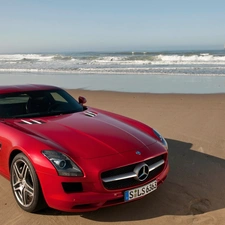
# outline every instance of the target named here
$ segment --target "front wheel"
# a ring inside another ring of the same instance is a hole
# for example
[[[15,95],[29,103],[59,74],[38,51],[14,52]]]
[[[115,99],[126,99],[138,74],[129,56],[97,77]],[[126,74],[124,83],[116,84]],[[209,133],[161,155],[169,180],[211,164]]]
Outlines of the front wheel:
[[[14,158],[11,165],[11,171],[10,169],[11,179],[11,185],[13,193],[18,204],[22,209],[28,212],[34,212],[40,210],[44,208],[45,204],[38,178],[34,169],[31,163],[27,157],[22,153],[18,153]]]

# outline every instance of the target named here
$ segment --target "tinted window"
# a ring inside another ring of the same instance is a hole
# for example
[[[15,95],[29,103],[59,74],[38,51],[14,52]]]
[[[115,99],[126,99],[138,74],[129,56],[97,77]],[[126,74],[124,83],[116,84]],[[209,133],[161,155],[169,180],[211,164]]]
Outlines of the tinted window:
[[[83,110],[83,107],[71,96],[63,90],[56,90],[52,90],[21,92],[16,93],[4,94],[0,95],[0,118],[13,118],[36,117],[53,115],[71,113],[79,112]]]

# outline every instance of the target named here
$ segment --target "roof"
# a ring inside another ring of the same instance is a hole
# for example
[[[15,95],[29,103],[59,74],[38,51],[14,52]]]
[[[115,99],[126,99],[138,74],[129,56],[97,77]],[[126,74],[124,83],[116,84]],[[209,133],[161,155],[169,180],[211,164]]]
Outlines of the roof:
[[[10,85],[0,86],[0,94],[10,93],[15,92],[34,91],[41,90],[58,89],[61,89],[58,87],[49,85],[35,84],[26,84],[24,85]]]

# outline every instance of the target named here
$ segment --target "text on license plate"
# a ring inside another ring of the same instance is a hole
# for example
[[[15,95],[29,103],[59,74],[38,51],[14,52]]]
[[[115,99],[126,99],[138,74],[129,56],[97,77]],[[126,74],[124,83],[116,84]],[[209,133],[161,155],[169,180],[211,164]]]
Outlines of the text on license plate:
[[[146,195],[157,189],[157,182],[156,180],[144,186],[130,190],[124,192],[124,199],[125,201],[129,201]]]

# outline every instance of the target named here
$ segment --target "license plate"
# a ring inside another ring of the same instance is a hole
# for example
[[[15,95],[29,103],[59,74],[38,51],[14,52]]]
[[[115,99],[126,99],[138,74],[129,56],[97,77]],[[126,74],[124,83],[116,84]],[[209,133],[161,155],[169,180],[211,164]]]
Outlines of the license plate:
[[[134,199],[142,197],[152,192],[157,189],[157,182],[156,180],[148,184],[141,187],[129,190],[124,192],[124,199],[125,201],[129,201]]]

